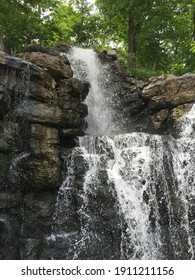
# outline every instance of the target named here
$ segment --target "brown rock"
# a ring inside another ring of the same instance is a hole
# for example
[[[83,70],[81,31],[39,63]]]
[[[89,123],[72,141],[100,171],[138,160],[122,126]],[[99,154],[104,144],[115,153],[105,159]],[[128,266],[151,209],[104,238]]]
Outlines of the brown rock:
[[[153,124],[155,129],[159,129],[164,121],[167,119],[169,112],[169,110],[168,109],[164,109],[160,111],[151,117]]]
[[[67,56],[64,55],[59,57],[60,56],[55,56],[44,53],[38,52],[30,52],[32,53],[27,53],[23,54],[23,58],[24,58],[32,63],[33,63],[42,68],[46,68],[47,70],[51,75],[53,77],[57,80],[58,80],[62,78],[72,78],[73,74],[73,72],[70,66],[69,65],[69,61],[67,57]]]
[[[64,110],[63,112],[62,125],[60,126],[69,126],[74,128],[75,126],[75,128],[80,127],[80,126],[82,122],[81,115],[80,113],[73,110]]]
[[[55,193],[54,193],[50,191],[46,191],[42,192],[35,192],[37,193],[32,192],[28,193],[24,198],[25,205],[26,205],[29,212],[33,211],[33,209],[36,216],[37,217],[33,217],[37,219],[40,218],[44,218],[51,217],[53,214],[55,210],[55,204],[56,202],[54,196],[55,198]],[[32,213],[28,213],[31,214],[32,216]],[[38,221],[33,221],[36,222]]]
[[[9,121],[5,121],[0,124],[0,151],[7,152],[14,151],[15,149],[19,149],[22,145],[21,143],[23,139],[20,138],[20,125],[17,123]]]
[[[40,123],[54,125],[59,125],[61,122],[63,116],[63,112],[58,107],[54,106],[49,106],[43,103],[38,102],[38,101],[31,100],[27,100],[19,104],[14,113],[15,113],[17,117],[25,118],[26,119],[32,123]]]
[[[54,80],[48,72],[41,68],[33,64],[23,60],[20,58],[9,56],[2,52],[0,52],[0,64],[1,68],[0,73],[0,83],[6,84],[7,86],[10,90],[14,90],[14,87],[19,84],[23,83],[23,82],[32,80],[45,87],[51,89],[51,88],[55,88],[56,84],[55,80]],[[7,69],[12,71],[7,71]]]
[[[18,193],[13,193],[6,191],[1,191],[0,194],[0,209],[7,208],[15,207],[19,205],[21,200],[20,194],[17,192]]]
[[[0,120],[3,120],[5,115],[7,114],[5,113],[8,113],[9,109],[10,101],[11,103],[10,96],[8,96],[8,93],[7,95],[3,87],[0,86]]]
[[[47,152],[54,149],[57,144],[59,144],[59,140],[58,131],[56,128],[44,126],[40,124],[31,124],[30,144],[30,148],[33,150],[40,151],[44,152],[43,151]]]
[[[29,85],[29,98],[38,100],[43,102],[47,102],[51,103],[54,98],[53,92],[50,90],[44,87],[39,84],[34,82],[30,82]]]
[[[4,84],[6,79],[7,79],[7,71],[2,67],[0,67],[0,85]]]
[[[152,80],[150,84],[143,89],[142,94],[142,98],[149,99],[149,108],[153,110],[164,108],[172,108],[186,103],[195,102],[195,74],[189,74],[184,75],[180,77],[177,77],[173,75],[164,75]]]
[[[114,63],[115,63],[115,65],[116,69],[120,76],[121,75],[123,77],[129,77],[129,74],[128,73],[117,59]]]
[[[20,179],[21,186],[26,190],[31,191],[53,189],[58,188],[61,184],[62,180],[61,175],[62,177],[61,166],[61,161],[59,155],[59,151],[54,149],[46,152],[41,152],[31,153],[28,157],[27,159],[20,163],[20,167],[21,173],[23,175]]]
[[[65,110],[60,109],[58,106],[54,105],[49,106],[43,103],[41,103],[37,101],[31,100],[27,100],[18,105],[18,106],[14,112],[17,117],[24,118],[30,122],[31,123],[36,123],[49,125],[56,126],[68,126],[75,127],[79,126],[81,121],[81,117],[80,113],[72,110],[71,109]]]
[[[69,52],[71,48],[71,46],[70,46],[66,43],[62,41],[58,43],[54,46],[54,47],[58,49],[62,52]]]
[[[194,104],[183,104],[185,105],[181,105],[171,110],[170,116],[173,121],[180,121],[180,118],[190,111],[193,105]]]
[[[73,78],[71,79],[65,80],[61,80],[60,82],[60,86],[63,91],[68,93],[72,95],[72,96],[79,97],[83,93],[84,89],[84,85],[79,79]]]
[[[39,75],[32,75],[31,73],[30,80],[31,80],[40,85],[43,86],[48,89],[54,89],[56,86],[56,82],[53,77],[49,74],[50,73],[46,71],[41,68],[39,68]]]
[[[55,47],[48,47],[35,44],[32,44],[30,45],[25,48],[25,52],[39,52],[44,53],[55,56],[61,56],[61,52],[58,48],[54,46]],[[20,53],[19,56],[20,57],[25,53]]]
[[[60,133],[61,135],[61,137],[66,137],[64,138],[68,137],[69,138],[79,136],[83,136],[84,134],[84,132],[78,129],[62,129]]]

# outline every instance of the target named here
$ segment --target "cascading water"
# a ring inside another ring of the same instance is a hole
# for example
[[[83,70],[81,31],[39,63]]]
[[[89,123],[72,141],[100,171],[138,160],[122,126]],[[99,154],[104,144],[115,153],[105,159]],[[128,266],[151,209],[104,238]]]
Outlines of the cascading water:
[[[59,191],[56,206],[56,211],[54,216],[55,224],[52,235],[48,238],[48,242],[63,244],[64,250],[68,249],[63,257],[77,259],[194,259],[195,237],[195,187],[194,176],[195,170],[194,139],[195,105],[187,116],[183,117],[181,138],[175,139],[170,136],[151,135],[144,133],[125,133],[125,126],[120,114],[116,114],[115,98],[118,89],[111,82],[108,66],[102,65],[93,51],[74,48],[69,58],[78,78],[88,80],[92,85],[86,102],[89,110],[87,135],[79,138],[79,143],[65,161],[64,181]]]
[[[88,124],[88,128],[86,132],[91,135],[105,135],[116,134],[120,132],[125,131],[125,126],[124,121],[122,117],[122,109],[121,111],[118,95],[121,89],[120,85],[113,81],[108,64],[106,63],[103,64],[98,58],[96,53],[92,50],[77,48],[74,47],[69,57],[72,66],[76,77],[82,80],[86,80],[90,82],[91,86],[90,93],[86,99],[85,103],[87,104],[89,113],[87,119]]]

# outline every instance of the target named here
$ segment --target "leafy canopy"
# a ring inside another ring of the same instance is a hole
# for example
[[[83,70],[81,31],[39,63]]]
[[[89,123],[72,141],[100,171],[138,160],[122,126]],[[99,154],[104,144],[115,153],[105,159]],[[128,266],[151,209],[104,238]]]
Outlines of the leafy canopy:
[[[195,70],[195,0],[119,0],[115,1],[111,0],[96,0],[96,4],[97,8],[87,0],[1,0],[0,19],[0,35],[3,34],[4,38],[4,42],[7,50],[20,50],[25,46],[33,42],[37,42],[44,45],[50,45],[62,40],[66,41],[67,43],[86,47],[100,48],[104,49],[111,45],[116,45],[120,50],[125,60],[128,61],[128,53],[133,52],[136,67],[138,67],[154,70],[162,70],[166,72],[173,71],[179,73]]]

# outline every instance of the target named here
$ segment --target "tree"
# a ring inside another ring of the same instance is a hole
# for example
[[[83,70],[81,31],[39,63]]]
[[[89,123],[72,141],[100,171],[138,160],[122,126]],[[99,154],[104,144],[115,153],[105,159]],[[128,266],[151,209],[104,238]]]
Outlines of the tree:
[[[127,33],[126,39],[121,39],[127,46],[130,59],[130,66],[135,66],[132,61],[136,61],[138,67],[139,66],[154,69],[166,70],[171,69],[172,65],[184,67],[192,56],[192,51],[190,51],[190,46],[195,46],[194,39],[195,37],[195,0],[154,0],[148,0],[144,1],[140,0],[120,0],[116,2],[111,0],[96,0],[96,3],[101,13],[106,17],[113,18],[115,17],[121,29]],[[121,21],[121,17],[123,17],[124,21]],[[191,48],[195,51],[195,47]]]
[[[4,45],[3,34],[4,33],[0,32],[0,51],[4,51]]]
[[[140,32],[142,21],[140,20],[141,12],[148,7],[151,3],[151,1],[149,0],[144,1],[140,0],[121,0],[116,2],[111,0],[96,0],[96,4],[102,13],[104,13],[107,17],[111,18],[116,17],[123,18],[124,27],[127,31],[128,52],[130,55],[134,55],[136,53],[137,49],[137,36]]]
[[[48,20],[45,24],[46,29],[49,36],[48,41],[55,43],[60,40],[63,40],[70,44],[86,47],[94,47],[98,44],[99,36],[100,16],[92,12],[94,6],[90,4],[85,0],[71,0],[69,1],[61,1],[53,10],[50,16],[50,20]],[[47,31],[50,30],[50,32]]]
[[[43,12],[49,9],[53,6],[59,1],[55,0],[40,0],[42,1],[34,0],[8,0],[10,1],[5,0],[1,0],[0,21],[0,29],[4,36],[4,40],[6,49],[9,50],[13,49],[17,50],[30,43],[34,40],[40,40],[42,36],[42,32],[44,28],[43,24]]]

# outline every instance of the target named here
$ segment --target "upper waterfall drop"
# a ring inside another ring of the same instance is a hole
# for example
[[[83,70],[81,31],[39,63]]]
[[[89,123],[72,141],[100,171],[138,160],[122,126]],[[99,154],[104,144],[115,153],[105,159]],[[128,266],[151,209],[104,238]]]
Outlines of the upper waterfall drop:
[[[118,111],[117,96],[119,88],[114,84],[107,64],[100,61],[95,51],[76,48],[72,48],[69,58],[76,77],[82,80],[86,80],[92,84],[86,102],[89,112],[87,119],[88,123],[88,128],[85,136],[79,137],[78,144],[65,159],[64,167],[64,181],[58,193],[55,216],[56,227],[52,235],[48,238],[48,242],[53,242],[69,248],[65,254],[67,259],[171,259],[195,259],[195,222],[194,218],[195,212],[194,177],[195,169],[194,142],[195,105],[187,115],[182,118],[181,125],[182,132],[179,138],[175,138],[170,135],[162,135],[139,132],[127,133],[125,122],[130,120],[123,119],[123,115]]]
[[[97,53],[92,50],[73,47],[69,55],[69,58],[74,71],[75,77],[90,82],[90,90],[85,102],[88,107],[88,115],[86,119],[88,124],[88,129],[87,127],[86,133],[90,135],[111,135],[119,133],[123,131],[123,122],[120,110],[116,112],[117,102],[117,96],[119,88],[117,86],[112,80],[112,76],[108,67],[108,64],[103,64],[98,57]]]

